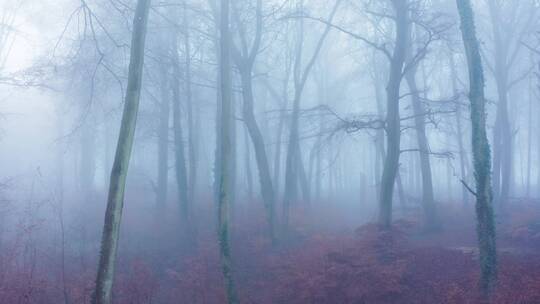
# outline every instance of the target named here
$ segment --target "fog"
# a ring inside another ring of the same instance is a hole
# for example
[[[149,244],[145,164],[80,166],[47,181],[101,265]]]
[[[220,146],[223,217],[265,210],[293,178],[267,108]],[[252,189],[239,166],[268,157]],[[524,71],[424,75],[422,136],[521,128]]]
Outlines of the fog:
[[[52,0],[0,0],[0,217],[0,303],[519,303],[539,302],[540,264],[540,123],[540,3],[536,0],[328,0]]]

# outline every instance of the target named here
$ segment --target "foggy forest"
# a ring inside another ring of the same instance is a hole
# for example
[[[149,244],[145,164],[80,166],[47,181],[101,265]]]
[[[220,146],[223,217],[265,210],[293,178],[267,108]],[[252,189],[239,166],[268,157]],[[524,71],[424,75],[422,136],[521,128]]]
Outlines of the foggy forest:
[[[0,304],[151,304],[172,303],[203,304],[469,304],[540,304],[540,115],[540,0],[0,0]]]

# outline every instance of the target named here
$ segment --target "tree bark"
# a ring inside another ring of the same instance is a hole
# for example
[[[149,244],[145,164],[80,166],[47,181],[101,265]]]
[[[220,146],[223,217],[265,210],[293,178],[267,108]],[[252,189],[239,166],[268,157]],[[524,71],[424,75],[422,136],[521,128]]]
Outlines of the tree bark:
[[[476,36],[473,11],[469,0],[456,0],[461,22],[461,30],[468,64],[470,88],[469,95],[471,106],[472,140],[472,147],[474,163],[474,173],[476,184],[476,202],[477,230],[479,245],[479,257],[481,272],[481,288],[487,296],[494,288],[497,278],[497,260],[495,227],[492,204],[491,167],[491,155],[486,130],[486,117],[484,88],[485,84],[478,41]]]
[[[146,37],[148,16],[151,0],[138,0],[134,18],[128,79],[124,108],[117,147],[111,174],[108,198],[101,244],[101,251],[98,268],[95,288],[92,299],[93,304],[112,304],[112,289],[116,259],[124,197],[126,178],[132,149],[138,111],[143,73],[144,49]]]

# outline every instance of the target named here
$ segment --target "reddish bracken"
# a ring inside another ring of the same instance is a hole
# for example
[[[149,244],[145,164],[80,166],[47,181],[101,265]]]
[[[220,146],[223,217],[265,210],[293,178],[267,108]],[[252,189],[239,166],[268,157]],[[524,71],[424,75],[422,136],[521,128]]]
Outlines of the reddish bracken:
[[[426,234],[416,221],[397,220],[390,231],[381,230],[376,224],[366,224],[355,230],[346,228],[329,231],[327,222],[322,230],[313,224],[318,215],[298,220],[289,233],[289,237],[273,246],[267,239],[264,228],[264,218],[259,210],[251,212],[247,211],[234,217],[233,238],[234,274],[242,303],[331,304],[395,304],[400,303],[420,304],[483,303],[477,288],[479,273],[476,248],[474,242],[474,223],[463,219],[472,217],[469,213],[448,215],[441,232]],[[187,248],[172,241],[179,234],[163,235],[157,240],[168,245],[155,249],[156,237],[149,241],[143,230],[123,244],[120,252],[114,291],[115,304],[171,303],[212,304],[226,303],[213,221],[200,221],[197,231],[197,241]],[[57,246],[53,250],[41,243],[33,243],[34,238],[22,234],[17,238],[3,243],[0,258],[0,303],[89,303],[93,285],[95,253],[84,256],[69,248],[65,261],[65,281],[63,277]],[[540,303],[540,254],[535,230],[540,213],[538,208],[530,206],[509,213],[509,221],[499,224],[499,283],[491,299],[492,304]],[[142,222],[131,219],[133,224]],[[31,233],[27,228],[24,233]]]

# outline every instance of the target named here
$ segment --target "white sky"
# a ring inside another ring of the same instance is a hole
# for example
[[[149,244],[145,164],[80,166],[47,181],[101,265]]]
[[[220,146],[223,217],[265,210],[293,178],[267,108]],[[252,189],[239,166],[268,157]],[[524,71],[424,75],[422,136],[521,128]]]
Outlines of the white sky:
[[[6,178],[24,178],[36,171],[37,167],[41,168],[48,165],[51,161],[51,155],[55,142],[55,134],[54,97],[53,93],[42,90],[21,88],[0,85],[0,113],[2,117],[0,121],[0,160],[4,168],[0,174],[0,181]],[[50,0],[46,1],[28,0],[0,0],[0,15],[18,8],[13,26],[17,31],[13,38],[13,45],[5,64],[0,73],[6,74],[31,67],[37,59],[48,55],[67,19],[64,15],[69,14],[69,10],[62,5],[66,0]]]

